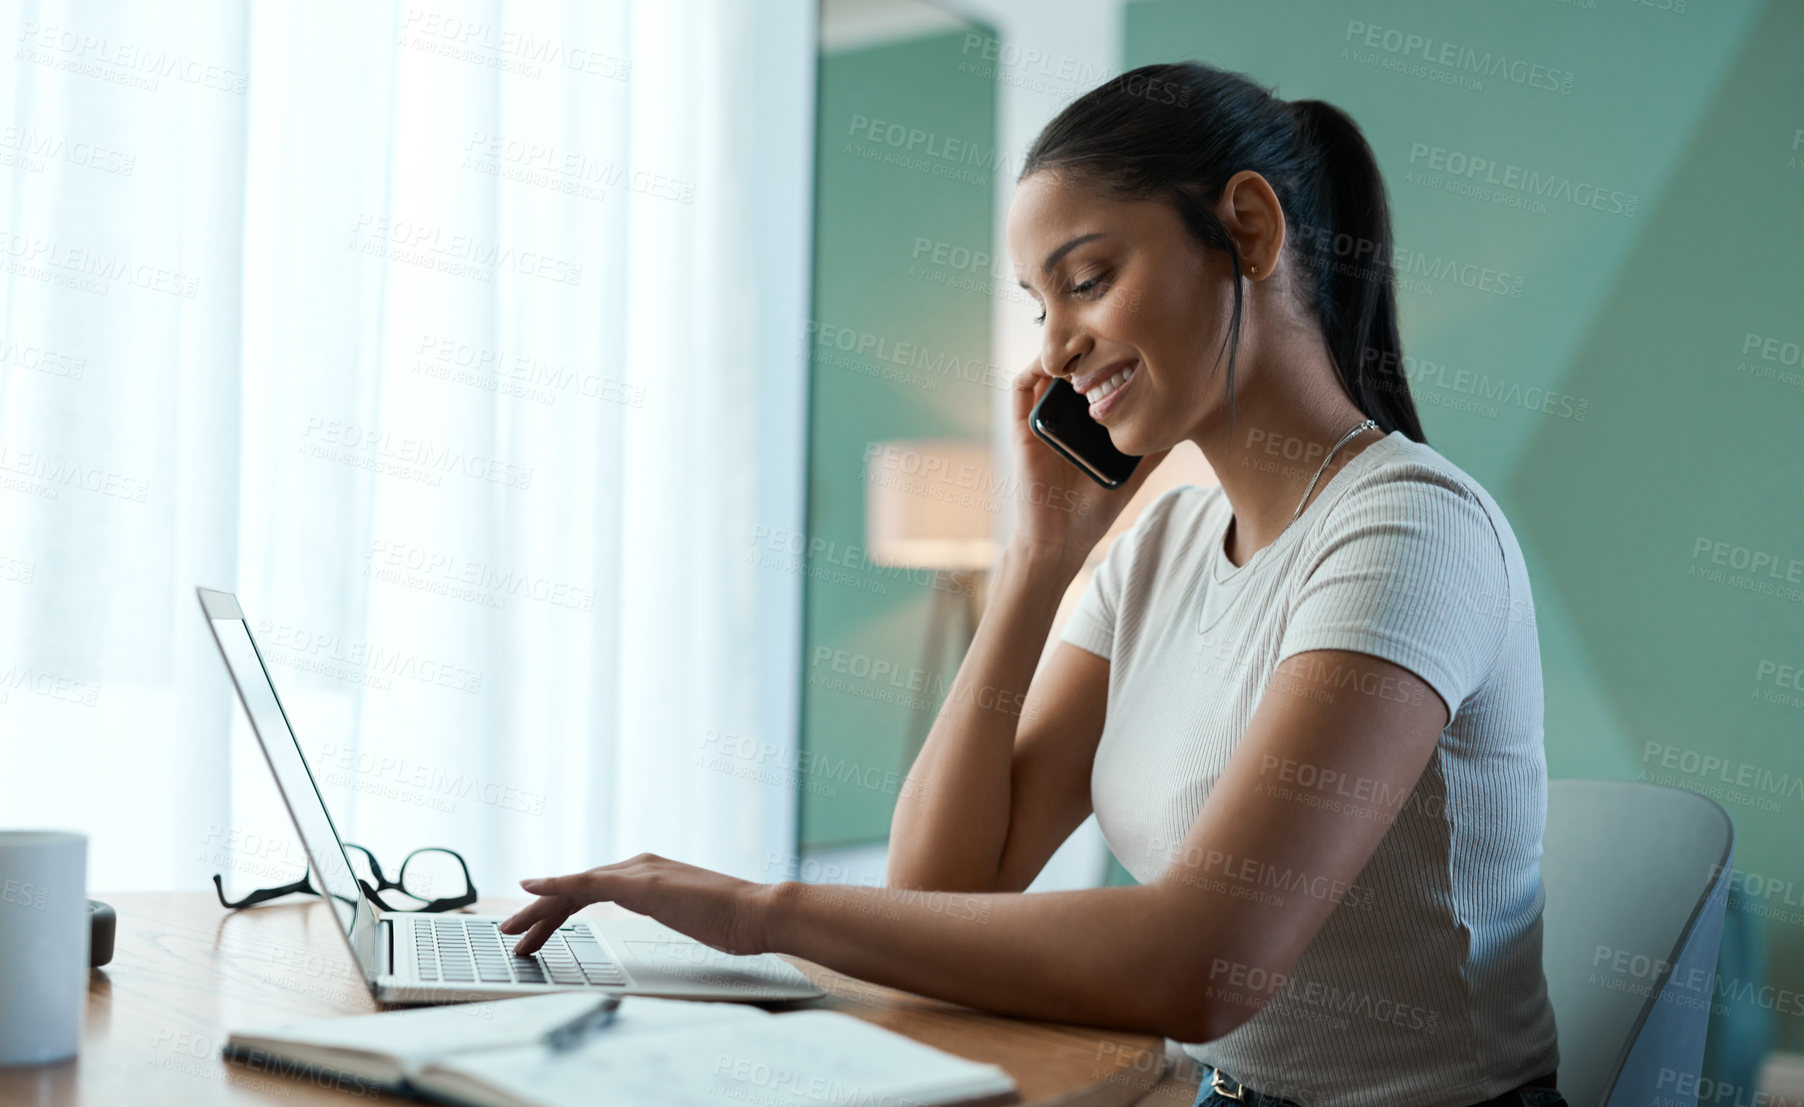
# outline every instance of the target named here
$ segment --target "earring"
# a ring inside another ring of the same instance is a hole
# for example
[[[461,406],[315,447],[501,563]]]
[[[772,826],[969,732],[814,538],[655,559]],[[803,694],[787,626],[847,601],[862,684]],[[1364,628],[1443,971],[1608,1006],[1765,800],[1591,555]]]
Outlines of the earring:
[[[1248,270],[1249,277],[1250,276],[1256,275],[1258,271],[1258,267],[1255,265],[1249,265]]]

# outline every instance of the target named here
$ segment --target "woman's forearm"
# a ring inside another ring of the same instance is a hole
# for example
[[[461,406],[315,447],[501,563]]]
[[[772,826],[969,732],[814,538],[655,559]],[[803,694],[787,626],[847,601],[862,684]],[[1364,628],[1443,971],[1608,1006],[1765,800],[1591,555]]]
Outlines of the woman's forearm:
[[[898,887],[973,890],[993,889],[1010,824],[1012,755],[1023,704],[1059,603],[1077,568],[1069,554],[1012,545],[1002,555],[977,632],[900,793],[892,821],[888,868],[889,884]]]
[[[1210,996],[1211,951],[1225,948],[1196,896],[1175,895],[1158,884],[1051,893],[961,893],[788,882],[763,889],[763,929],[768,950],[798,956],[856,978],[994,1012],[1159,1034],[1190,1042],[1208,1041],[1248,1016]]]

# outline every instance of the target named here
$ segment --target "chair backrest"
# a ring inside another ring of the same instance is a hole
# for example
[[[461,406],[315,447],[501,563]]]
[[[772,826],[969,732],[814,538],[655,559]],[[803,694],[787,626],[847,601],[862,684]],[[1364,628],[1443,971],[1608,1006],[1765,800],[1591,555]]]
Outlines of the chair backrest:
[[[1714,998],[1714,973],[1732,864],[1734,833],[1729,815],[1714,801],[1693,792],[1636,781],[1559,780],[1550,782],[1542,872],[1544,889],[1543,964],[1560,1040],[1559,1086],[1571,1107],[1642,1107],[1657,1100],[1670,1104],[1695,1097],[1710,1007]]]

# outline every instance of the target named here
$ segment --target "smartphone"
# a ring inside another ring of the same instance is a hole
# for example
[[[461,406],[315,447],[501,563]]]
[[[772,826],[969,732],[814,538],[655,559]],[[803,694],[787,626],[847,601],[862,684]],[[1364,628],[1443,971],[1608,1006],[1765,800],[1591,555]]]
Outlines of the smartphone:
[[[1125,454],[1115,447],[1106,429],[1089,416],[1087,400],[1063,377],[1054,379],[1030,414],[1030,427],[1036,435],[1098,483],[1107,488],[1117,488],[1130,477],[1140,460],[1139,456]]]

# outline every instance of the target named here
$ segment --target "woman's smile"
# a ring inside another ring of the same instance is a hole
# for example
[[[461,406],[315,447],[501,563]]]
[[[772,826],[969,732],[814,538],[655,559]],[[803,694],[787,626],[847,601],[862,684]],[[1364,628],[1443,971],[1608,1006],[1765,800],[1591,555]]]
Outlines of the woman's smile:
[[[1086,388],[1079,390],[1089,403],[1088,414],[1100,423],[1105,416],[1116,409],[1120,405],[1122,395],[1137,377],[1140,366],[1140,360],[1136,359],[1125,366],[1111,371],[1093,383],[1086,382]]]

